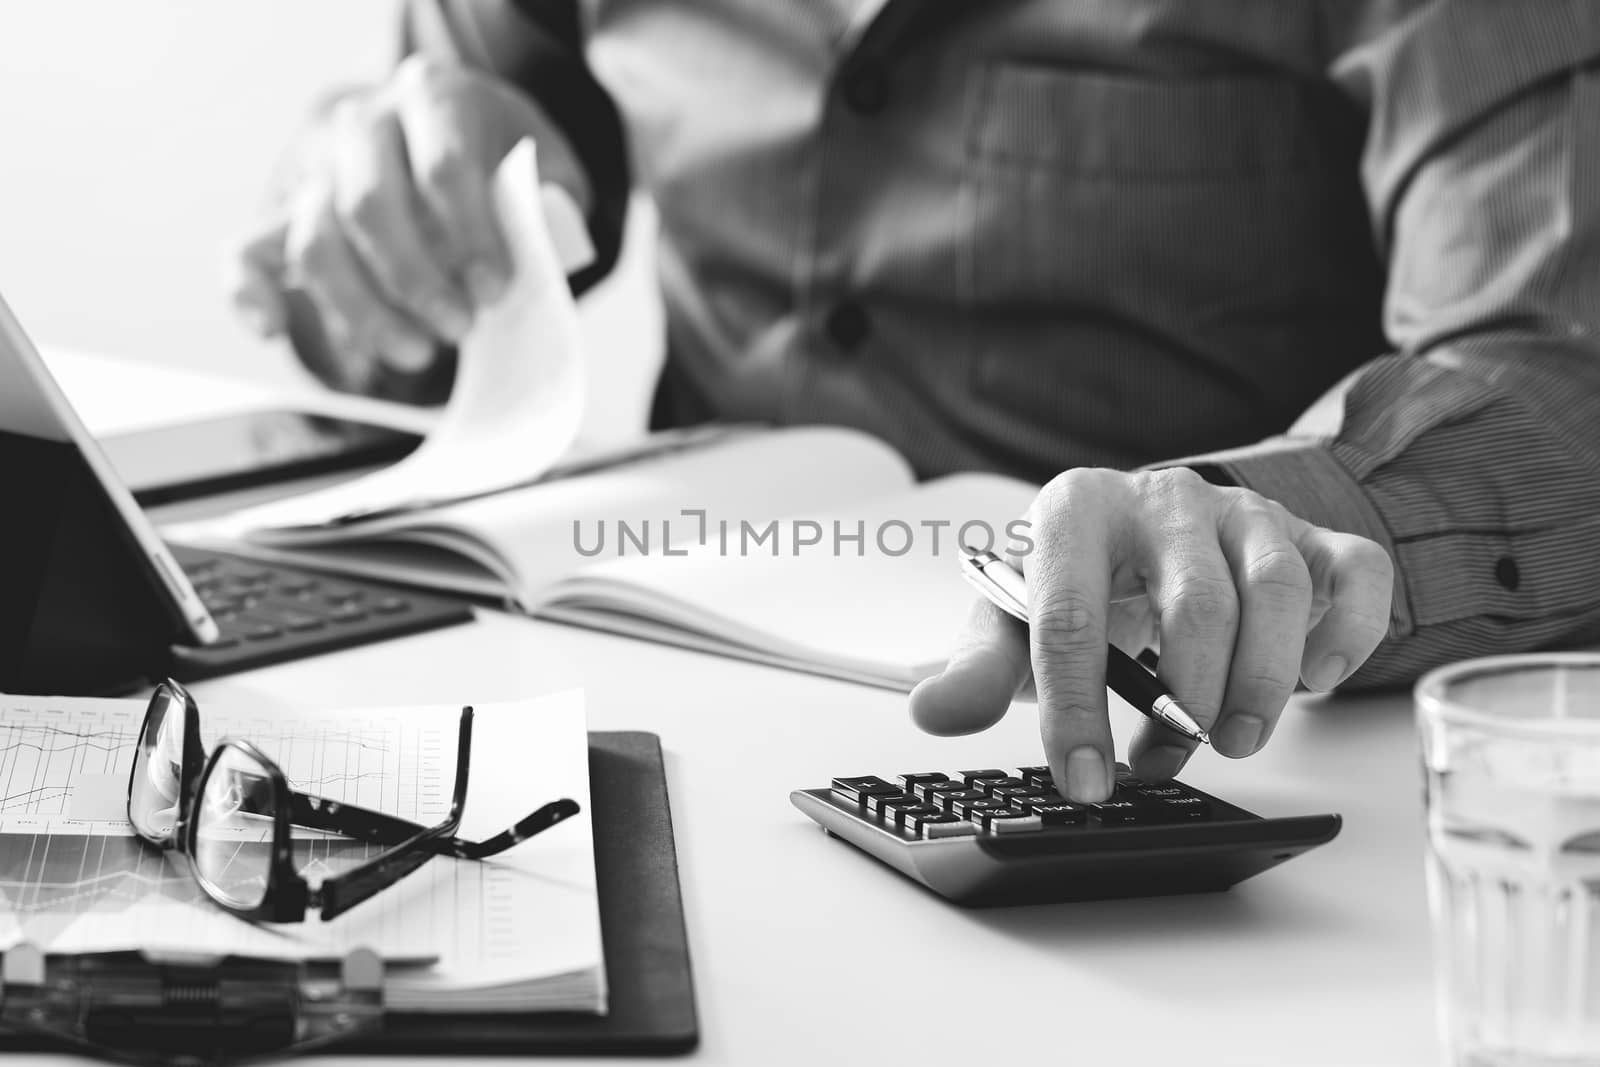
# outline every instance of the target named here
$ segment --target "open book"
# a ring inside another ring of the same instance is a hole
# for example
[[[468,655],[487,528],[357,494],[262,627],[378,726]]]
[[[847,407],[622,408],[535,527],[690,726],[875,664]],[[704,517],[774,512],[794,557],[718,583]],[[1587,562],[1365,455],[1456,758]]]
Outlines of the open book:
[[[644,458],[446,505],[391,513],[339,524],[263,527],[247,512],[207,526],[169,531],[175,539],[221,544],[240,539],[265,556],[501,600],[540,617],[902,690],[941,668],[975,597],[959,573],[960,540],[979,548],[1024,546],[1025,528],[1017,526],[1037,488],[992,474],[960,474],[917,485],[900,455],[862,432],[834,428],[730,429]]]

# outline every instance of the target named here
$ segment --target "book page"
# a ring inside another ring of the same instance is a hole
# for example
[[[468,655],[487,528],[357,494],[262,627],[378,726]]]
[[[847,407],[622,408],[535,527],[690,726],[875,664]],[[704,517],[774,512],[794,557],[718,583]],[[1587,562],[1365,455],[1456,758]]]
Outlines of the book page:
[[[479,309],[460,347],[455,382],[443,413],[418,450],[390,467],[333,487],[249,509],[216,526],[237,534],[258,528],[318,528],[354,515],[453,500],[524,483],[555,464],[572,445],[582,419],[587,370],[576,306],[569,291],[568,273],[584,266],[594,253],[570,196],[556,187],[541,187],[533,142],[524,139],[504,158],[496,174],[491,192],[513,268],[509,287],[493,304]]]
[[[551,583],[606,560],[649,553],[683,553],[700,542],[703,513],[706,526],[720,518],[762,525],[796,509],[837,509],[858,500],[894,494],[913,484],[910,468],[891,447],[862,433],[830,426],[782,429],[735,429],[693,447],[674,449],[622,465],[416,513],[374,519],[342,530],[264,533],[251,541],[292,561],[297,550],[311,560],[327,545],[341,545],[339,557],[321,557],[374,577],[387,577],[474,593],[497,583],[510,599],[524,605],[539,601]],[[425,557],[388,549],[398,542],[451,551],[471,566],[442,568],[430,575]],[[215,532],[203,525],[168,531],[180,541],[207,543]],[[623,525],[633,537],[618,537]]]
[[[460,835],[476,841],[496,834],[547,802],[567,795],[583,806],[580,814],[496,856],[478,862],[436,856],[415,873],[328,923],[313,913],[302,923],[258,924],[235,918],[204,896],[182,858],[139,841],[126,820],[126,797],[145,701],[3,696],[0,705],[0,950],[24,940],[50,952],[72,953],[134,949],[296,959],[339,957],[358,947],[368,947],[393,964],[385,993],[391,1005],[419,1011],[453,993],[495,1011],[506,1001],[493,989],[511,987],[513,1006],[538,1007],[537,979],[554,978],[567,1006],[594,1010],[603,1000],[603,976],[588,789],[587,735],[580,691],[540,699],[475,707],[468,794]],[[202,734],[208,749],[228,735],[251,740],[281,766],[294,788],[432,825],[449,812],[461,707],[379,708],[337,712],[285,709],[247,713],[201,705]],[[312,883],[373,856],[379,846],[301,828],[303,873]],[[241,840],[241,864],[266,843]]]
[[[1034,485],[995,475],[962,473],[841,509],[793,510],[771,538],[757,542],[737,529],[683,558],[614,559],[555,585],[535,608],[537,614],[608,628],[607,616],[635,615],[711,638],[713,643],[745,646],[759,658],[777,656],[906,689],[942,667],[978,596],[960,576],[961,538],[979,548],[1006,549],[1009,523],[1024,516],[1038,491]]]

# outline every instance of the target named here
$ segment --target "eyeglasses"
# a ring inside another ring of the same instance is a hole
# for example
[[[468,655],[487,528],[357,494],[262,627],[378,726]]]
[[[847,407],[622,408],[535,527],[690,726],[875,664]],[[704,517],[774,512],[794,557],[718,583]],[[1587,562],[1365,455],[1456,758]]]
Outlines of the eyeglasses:
[[[495,855],[577,814],[577,802],[565,798],[546,804],[507,830],[479,843],[455,837],[464,808],[469,769],[473,714],[471,706],[461,709],[452,805],[446,819],[430,827],[332,799],[295,792],[280,767],[249,742],[227,738],[207,757],[201,743],[198,705],[182,686],[170,679],[156,688],[143,720],[129,782],[127,816],[139,836],[148,843],[183,855],[197,884],[214,903],[244,919],[272,922],[302,922],[308,909],[319,909],[322,920],[332,919],[403,879],[437,855],[477,860]],[[386,847],[379,854],[312,887],[293,863],[293,826],[332,832]]]

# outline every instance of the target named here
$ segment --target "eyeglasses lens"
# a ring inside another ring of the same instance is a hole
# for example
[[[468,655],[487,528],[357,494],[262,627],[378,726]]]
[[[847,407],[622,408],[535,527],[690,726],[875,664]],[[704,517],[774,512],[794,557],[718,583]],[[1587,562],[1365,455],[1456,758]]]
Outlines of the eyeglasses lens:
[[[267,891],[278,799],[270,772],[253,755],[232,745],[223,746],[200,788],[196,803],[193,858],[196,874],[209,895],[227,906],[243,909],[259,907]]]
[[[185,701],[164,687],[153,700],[135,751],[135,764],[130,781],[128,817],[137,833],[154,843],[163,844],[170,840],[178,817],[185,724]]]

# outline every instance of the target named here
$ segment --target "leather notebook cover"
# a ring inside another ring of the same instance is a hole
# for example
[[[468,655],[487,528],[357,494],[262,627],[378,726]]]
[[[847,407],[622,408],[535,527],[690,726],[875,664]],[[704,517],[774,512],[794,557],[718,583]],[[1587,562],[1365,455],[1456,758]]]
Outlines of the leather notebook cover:
[[[590,783],[597,881],[609,991],[609,1013],[604,1016],[557,1013],[458,1015],[390,1015],[382,1033],[362,1042],[336,1046],[327,1051],[370,1051],[374,1052],[662,1055],[686,1053],[698,1044],[698,1028],[663,758],[658,737],[650,732],[590,732]]]

